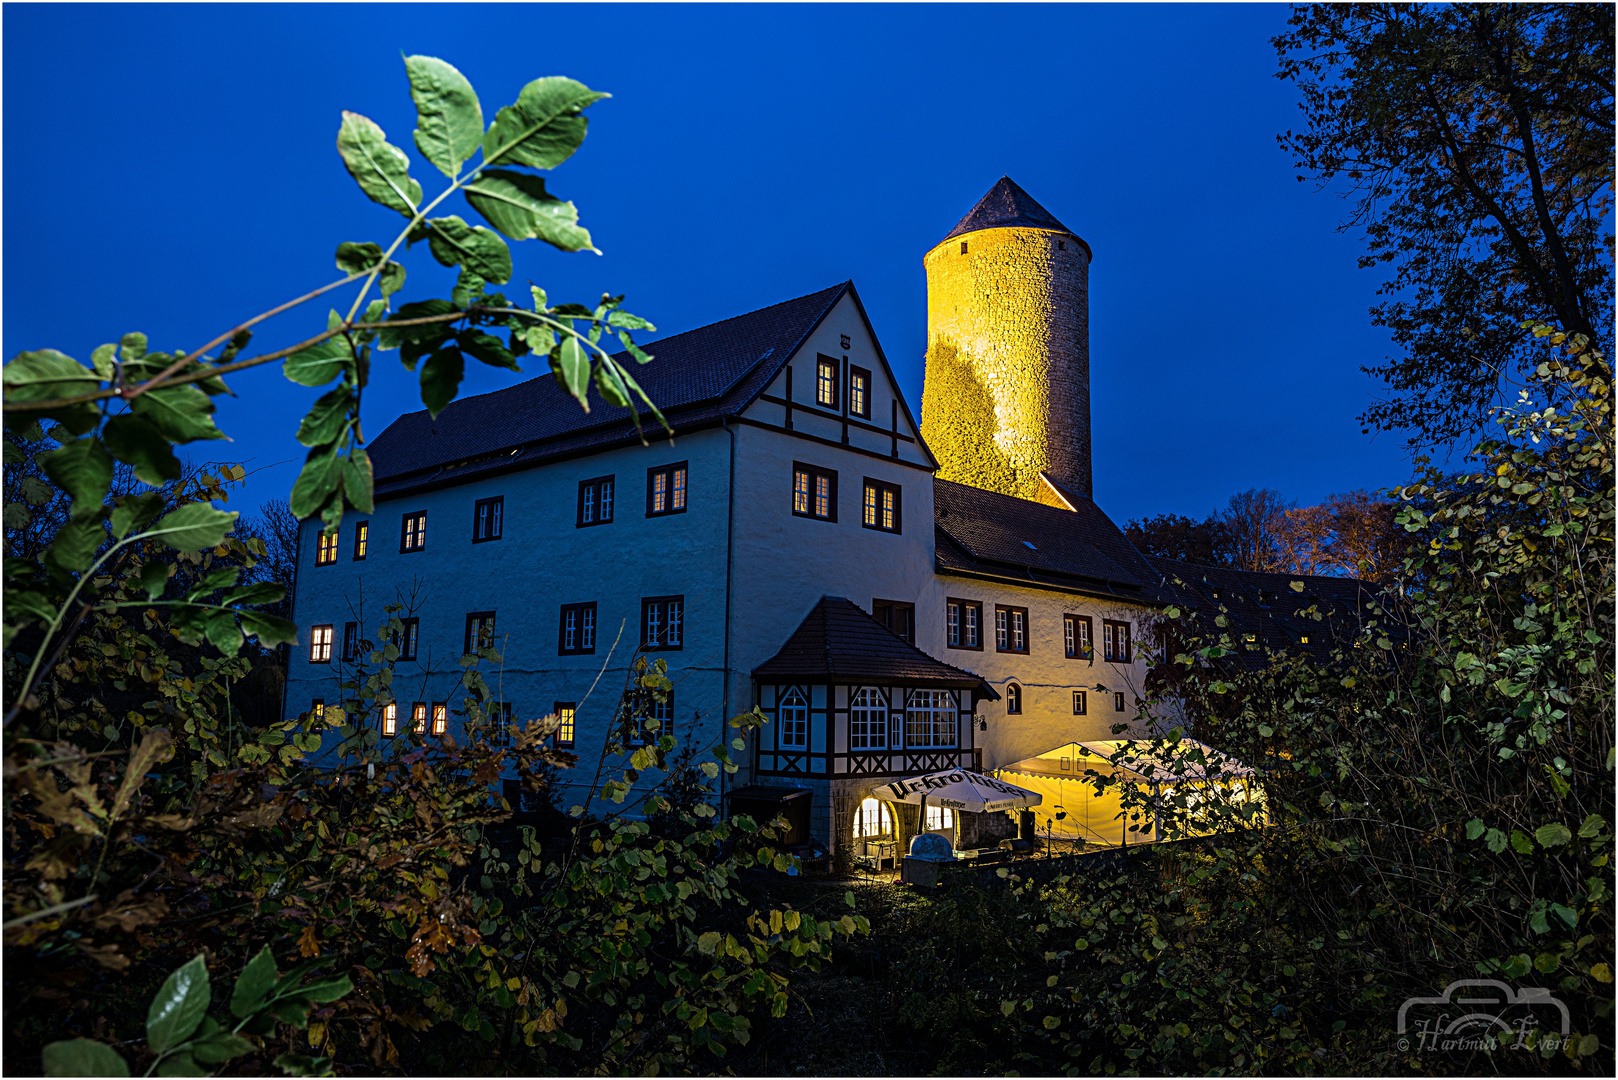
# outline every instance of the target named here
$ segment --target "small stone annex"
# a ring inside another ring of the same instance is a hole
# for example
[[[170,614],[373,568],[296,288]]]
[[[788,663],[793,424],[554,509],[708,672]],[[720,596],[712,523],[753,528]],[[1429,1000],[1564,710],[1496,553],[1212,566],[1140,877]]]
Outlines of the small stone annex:
[[[1006,177],[923,257],[928,283],[928,350],[920,422],[901,392],[852,281],[648,344],[656,359],[635,373],[678,434],[641,441],[630,413],[593,396],[586,414],[546,376],[395,419],[372,443],[376,511],[346,517],[334,543],[303,522],[293,616],[306,633],[290,664],[284,711],[319,715],[365,656],[386,605],[399,605],[405,628],[389,705],[367,720],[387,739],[419,740],[459,731],[461,657],[480,641],[493,642],[503,660],[488,676],[513,721],[560,714],[558,741],[582,760],[562,781],[561,805],[585,804],[620,686],[635,655],[663,658],[675,688],[656,719],[704,747],[728,737],[727,719],[756,706],[770,718],[721,792],[738,806],[790,808],[795,840],[838,853],[921,829],[967,844],[1001,826],[928,805],[926,821],[901,821],[867,794],[881,780],[945,767],[992,771],[1069,743],[1147,735],[1141,716],[1153,630],[1163,608],[1221,606],[1218,589],[1251,595],[1231,616],[1271,647],[1316,647],[1285,604],[1266,604],[1281,586],[1250,575],[1144,558],[1092,498],[1088,318],[1089,245]],[[1309,579],[1334,617],[1353,618],[1363,602],[1358,583]]]

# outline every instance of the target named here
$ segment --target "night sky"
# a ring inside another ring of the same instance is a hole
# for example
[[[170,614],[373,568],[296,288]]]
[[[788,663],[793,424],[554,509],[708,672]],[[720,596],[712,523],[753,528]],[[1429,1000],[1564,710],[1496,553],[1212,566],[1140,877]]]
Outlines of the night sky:
[[[6,4],[4,17],[4,353],[53,346],[85,361],[96,344],[142,329],[157,350],[193,349],[238,321],[335,278],[332,254],[340,240],[389,242],[404,219],[367,201],[343,169],[333,144],[343,108],[369,115],[413,158],[412,174],[432,196],[443,180],[413,149],[414,114],[400,53],[432,53],[458,66],[478,90],[487,120],[531,78],[562,73],[615,96],[590,108],[591,132],[580,152],[548,177],[550,190],[575,202],[603,255],[560,253],[535,241],[513,245],[516,291],[530,278],[558,301],[627,292],[626,306],[672,334],[853,278],[912,408],[920,411],[925,324],[924,254],[1006,173],[1092,246],[1090,320],[1096,501],[1117,521],[1166,511],[1201,516],[1247,487],[1271,487],[1306,505],[1334,492],[1399,483],[1411,475],[1400,435],[1363,436],[1355,417],[1380,389],[1359,367],[1381,361],[1392,347],[1367,316],[1380,273],[1355,268],[1359,239],[1334,231],[1349,204],[1296,178],[1274,136],[1299,122],[1294,87],[1277,80],[1271,44],[1290,10],[1283,5],[892,6],[95,6]],[[291,434],[315,395],[268,367],[234,376],[218,422],[236,441],[198,446],[193,453],[257,469],[233,509],[287,493],[303,453]],[[383,353],[365,400],[364,426],[373,437],[398,413],[420,408],[415,379]],[[420,248],[407,254],[405,300],[448,294],[453,276]],[[326,306],[319,302],[269,324],[254,342],[263,351],[323,330]],[[463,393],[493,389],[517,376],[470,363]],[[480,221],[457,195],[448,211]]]

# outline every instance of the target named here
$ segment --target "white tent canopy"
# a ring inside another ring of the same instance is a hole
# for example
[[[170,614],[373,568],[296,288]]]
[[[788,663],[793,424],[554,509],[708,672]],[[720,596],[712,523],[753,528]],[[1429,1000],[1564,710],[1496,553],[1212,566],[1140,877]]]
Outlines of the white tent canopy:
[[[968,812],[993,812],[1038,805],[1042,798],[1040,793],[997,779],[963,769],[953,769],[885,783],[872,788],[871,795],[887,801],[914,804],[928,803]]]

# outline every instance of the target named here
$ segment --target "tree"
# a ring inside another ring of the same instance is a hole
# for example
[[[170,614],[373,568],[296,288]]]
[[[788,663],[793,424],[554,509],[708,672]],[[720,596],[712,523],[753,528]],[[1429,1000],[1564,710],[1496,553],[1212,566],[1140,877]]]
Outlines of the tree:
[[[1279,531],[1279,568],[1289,573],[1353,577],[1380,583],[1388,582],[1409,548],[1404,530],[1396,523],[1397,503],[1364,490],[1328,495],[1320,505],[1286,510]]]
[[[1240,569],[1260,572],[1280,569],[1284,557],[1281,539],[1285,526],[1285,514],[1293,506],[1274,490],[1255,488],[1232,496],[1226,509],[1218,516],[1229,538],[1231,564]]]
[[[1216,512],[1200,523],[1183,515],[1170,513],[1128,521],[1124,529],[1125,537],[1143,554],[1174,559],[1201,565],[1218,566],[1232,565],[1231,539],[1227,528]]]
[[[1298,84],[1306,127],[1278,137],[1302,175],[1343,188],[1354,209],[1340,229],[1363,231],[1369,246],[1359,265],[1392,269],[1370,314],[1405,352],[1364,370],[1385,380],[1392,393],[1359,417],[1367,429],[1406,429],[1412,446],[1438,446],[1478,433],[1507,383],[1522,383],[1537,361],[1523,318],[1542,318],[1598,343],[1606,339],[1612,319],[1613,251],[1607,220],[1613,206],[1613,22],[1610,9],[1598,5],[1504,4],[1458,5],[1322,4],[1296,6],[1287,32],[1274,38],[1282,78]]]

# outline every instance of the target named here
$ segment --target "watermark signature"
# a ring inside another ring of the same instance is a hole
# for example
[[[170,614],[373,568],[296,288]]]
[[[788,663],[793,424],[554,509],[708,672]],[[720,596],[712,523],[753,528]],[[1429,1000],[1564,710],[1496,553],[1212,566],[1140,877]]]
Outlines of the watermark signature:
[[[1446,1052],[1489,1051],[1497,1048],[1555,1050],[1566,1044],[1570,1030],[1570,1010],[1544,987],[1513,988],[1497,980],[1456,980],[1438,996],[1410,998],[1399,1009],[1397,1027],[1399,1051]],[[1537,1031],[1538,1035],[1531,1045],[1529,1040]]]

